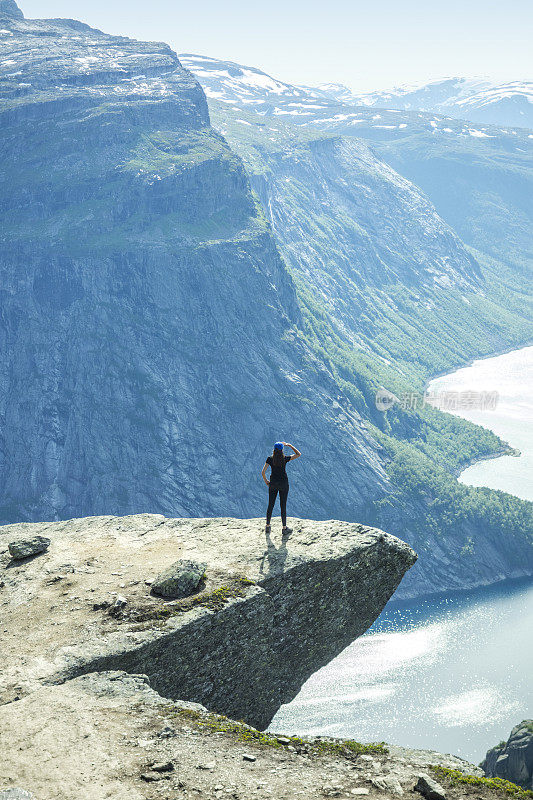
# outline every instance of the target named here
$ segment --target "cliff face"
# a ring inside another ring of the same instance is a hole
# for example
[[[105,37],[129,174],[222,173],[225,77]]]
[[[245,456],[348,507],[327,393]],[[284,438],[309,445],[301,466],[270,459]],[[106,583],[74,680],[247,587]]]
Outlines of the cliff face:
[[[295,330],[300,318],[294,288],[254,198],[241,162],[210,126],[204,92],[167,46],[109,36],[72,20],[25,20],[1,10],[1,173],[4,190],[0,206],[2,226],[0,349],[0,520],[7,521],[64,518],[85,514],[155,511],[170,514],[229,513],[244,516],[264,511],[259,472],[271,445],[281,435],[309,443],[314,464],[300,492],[300,509],[317,516],[357,516],[387,485],[377,446],[348,402],[339,415],[337,385]],[[325,449],[336,452],[336,466],[313,485]],[[346,499],[341,509],[332,499],[339,484]]]
[[[533,720],[524,720],[513,728],[507,741],[501,743],[488,751],[484,760],[480,765],[487,777],[496,777],[513,782],[527,790],[533,790]]]
[[[477,260],[460,237],[463,229],[445,222],[414,176],[404,177],[401,164],[394,169],[387,162],[394,145],[368,143],[340,125],[330,132],[317,118],[306,124],[291,121],[287,112],[267,119],[252,109],[209,100],[212,123],[226,138],[244,164],[270,223],[279,248],[296,281],[300,302],[327,315],[337,337],[362,352],[374,373],[388,371],[388,387],[403,374],[425,379],[464,361],[465,353],[481,353],[513,343],[514,330],[525,323],[519,281],[509,283],[508,298],[501,295],[501,271],[496,282],[482,260]],[[459,203],[458,191],[442,178],[441,197],[449,190],[465,220],[471,218],[470,194]],[[410,157],[424,170],[428,141],[419,130]],[[519,171],[514,175],[514,190],[508,185],[508,194],[519,198],[524,191]],[[496,170],[497,155],[484,153],[481,163]],[[445,152],[459,150],[460,138],[453,135],[452,142],[441,146]],[[470,174],[471,193],[485,183]],[[463,152],[454,169],[460,172],[467,155]],[[442,171],[452,175],[454,166],[442,164]],[[493,222],[484,215],[487,236]],[[530,325],[525,324],[523,336],[527,338]]]
[[[277,123],[254,126],[232,119],[251,139],[228,136],[243,157],[261,201],[254,194],[241,160],[211,126],[203,91],[167,46],[109,36],[73,20],[24,20],[12,2],[0,5],[1,177],[5,188],[0,204],[3,228],[0,262],[0,522],[68,518],[86,514],[160,512],[169,515],[260,515],[267,504],[259,471],[275,439],[295,440],[306,456],[291,467],[290,513],[303,517],[361,519],[394,532],[424,550],[424,569],[414,570],[403,590],[413,594],[475,585],[531,571],[531,544],[523,537],[524,511],[514,508],[506,515],[456,483],[446,486],[442,471],[488,452],[497,439],[471,426],[395,408],[386,414],[376,409],[375,394],[381,384],[401,394],[419,388],[430,364],[440,369],[465,358],[464,332],[473,328],[468,347],[487,346],[487,312],[497,341],[510,320],[485,304],[474,324],[473,304],[482,304],[485,286],[477,264],[421,193],[360,143],[300,130],[297,135]],[[445,463],[438,476],[433,473],[442,449]],[[399,439],[407,443],[398,457],[391,448]]]
[[[239,138],[237,116],[220,103],[216,105],[216,118],[220,127],[228,126],[227,137],[235,151],[242,156],[288,263],[303,273],[312,286],[321,275],[328,298],[338,301],[339,305],[331,309],[342,321],[347,308],[359,309],[358,295],[364,285],[372,292],[397,283],[436,293],[440,287],[479,291],[484,284],[479,266],[450,228],[442,221],[429,201],[415,186],[378,158],[364,141],[335,135],[309,135],[284,123],[269,127],[268,135],[261,130],[258,118],[255,137],[245,128]],[[254,170],[254,157],[263,159],[262,169]],[[364,327],[356,316],[350,327]],[[329,259],[323,259],[328,243],[331,248]]]
[[[82,673],[119,669],[149,675],[152,687],[165,697],[200,702],[209,708],[264,729],[282,704],[291,701],[308,677],[328,662],[372,624],[417,556],[401,541],[379,530],[350,523],[295,520],[291,537],[264,536],[262,520],[208,519],[168,519],[155,515],[125,517],[96,517],[59,523],[10,525],[1,528],[3,649],[5,662],[0,689],[3,703],[34,690],[41,684],[62,682]],[[205,582],[200,592],[185,601],[166,602],[151,595],[148,582],[179,557],[207,563]],[[5,547],[11,540],[41,534],[52,540],[48,551],[27,562],[10,562]]]
[[[392,348],[394,358],[402,351],[398,346],[408,332],[414,335],[417,353],[431,343],[433,362],[426,355],[431,374],[451,368],[466,353],[477,356],[524,343],[531,337],[531,326],[524,312],[523,277],[529,266],[531,215],[531,142],[527,128],[513,129],[477,124],[436,114],[357,106],[341,93],[285,84],[252,68],[203,56],[183,55],[183,62],[204,86],[216,126],[225,131],[231,144],[243,156],[250,174],[266,178],[263,195],[271,204],[267,215],[276,222],[278,239],[285,256],[304,228],[313,232],[300,254],[295,246],[293,260],[307,266],[322,262],[326,282],[340,272],[345,280],[341,285],[353,295],[353,282],[370,286],[386,282],[391,272],[419,295],[411,298],[409,318],[400,285],[387,298],[398,304],[401,318],[395,328],[395,341],[380,341],[380,353]],[[309,157],[309,141],[335,139],[337,153],[324,147],[320,159]],[[293,228],[286,224],[278,201],[293,201],[288,221],[295,217]],[[387,309],[371,298],[371,310],[388,323]],[[436,280],[432,292],[426,279],[428,265]],[[417,336],[417,320],[422,323],[427,341]],[[361,139],[370,142],[371,158],[366,154]],[[400,191],[400,175],[411,183]],[[474,261],[462,243],[474,248]],[[447,356],[442,368],[438,365],[441,352]],[[386,175],[383,160],[394,169]],[[469,294],[468,283],[480,291]],[[362,259],[371,269],[361,271]]]

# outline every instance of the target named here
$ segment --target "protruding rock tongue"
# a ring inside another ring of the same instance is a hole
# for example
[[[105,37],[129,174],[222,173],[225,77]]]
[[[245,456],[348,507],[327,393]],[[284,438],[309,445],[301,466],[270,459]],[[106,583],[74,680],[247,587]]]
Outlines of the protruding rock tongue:
[[[24,14],[19,8],[15,0],[0,0],[0,15],[10,16],[11,17],[20,19],[24,19]]]

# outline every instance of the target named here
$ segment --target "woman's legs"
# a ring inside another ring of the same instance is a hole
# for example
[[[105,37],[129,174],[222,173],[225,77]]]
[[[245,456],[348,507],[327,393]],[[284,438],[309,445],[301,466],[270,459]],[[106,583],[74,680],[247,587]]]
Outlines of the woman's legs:
[[[266,524],[270,525],[272,513],[278,492],[278,489],[273,487],[269,486],[269,499],[266,517]],[[280,492],[280,499],[281,497],[281,490]]]
[[[286,519],[286,510],[287,498],[289,490],[289,487],[279,490],[280,499],[280,503],[282,523],[283,527],[286,527],[287,522]]]

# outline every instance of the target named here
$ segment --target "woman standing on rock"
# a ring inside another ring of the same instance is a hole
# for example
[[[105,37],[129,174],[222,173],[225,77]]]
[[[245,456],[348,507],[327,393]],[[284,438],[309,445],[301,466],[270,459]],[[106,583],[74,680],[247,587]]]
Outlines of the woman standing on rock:
[[[266,522],[265,533],[270,533],[271,527],[270,523],[274,505],[279,491],[282,523],[282,533],[287,534],[292,531],[287,527],[286,514],[286,506],[289,487],[288,478],[286,472],[286,464],[290,461],[300,457],[301,453],[291,444],[284,442],[275,442],[272,456],[268,457],[262,470],[262,477],[269,489],[269,499],[266,517]],[[284,455],[283,448],[285,445],[293,450],[293,454],[289,456]],[[268,465],[271,469],[270,480],[267,479],[266,472]]]

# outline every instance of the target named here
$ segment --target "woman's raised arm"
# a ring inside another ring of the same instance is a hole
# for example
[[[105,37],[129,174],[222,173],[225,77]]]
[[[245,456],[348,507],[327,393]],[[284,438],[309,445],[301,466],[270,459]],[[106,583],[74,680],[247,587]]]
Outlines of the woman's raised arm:
[[[293,460],[301,456],[301,452],[293,445],[289,443],[285,442],[284,441],[284,446],[289,447],[292,449],[294,454],[291,456],[291,460]]]

